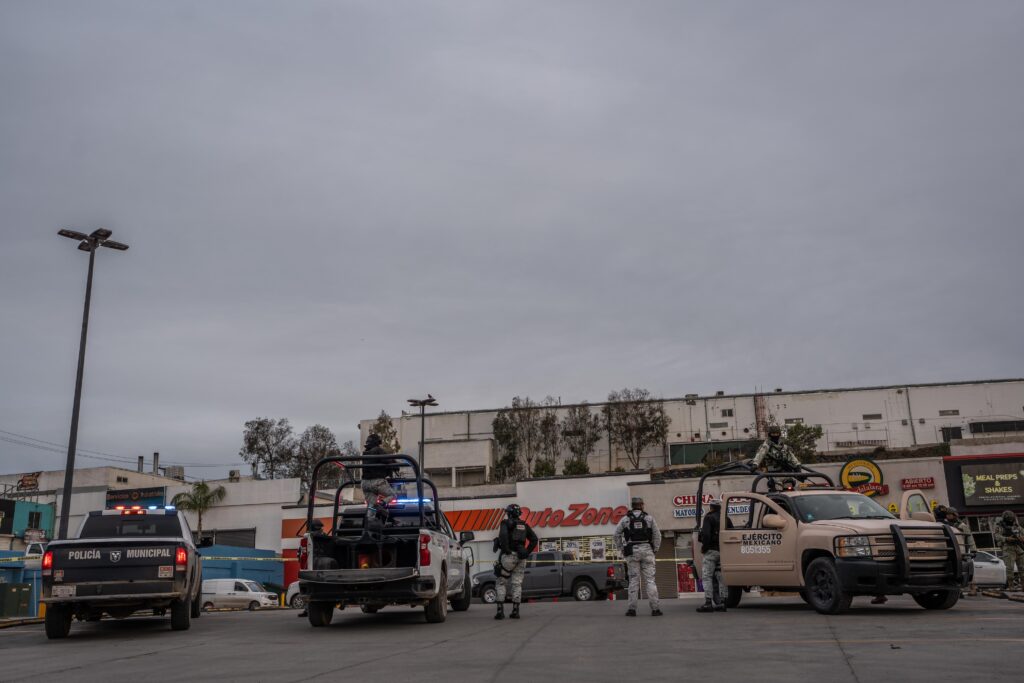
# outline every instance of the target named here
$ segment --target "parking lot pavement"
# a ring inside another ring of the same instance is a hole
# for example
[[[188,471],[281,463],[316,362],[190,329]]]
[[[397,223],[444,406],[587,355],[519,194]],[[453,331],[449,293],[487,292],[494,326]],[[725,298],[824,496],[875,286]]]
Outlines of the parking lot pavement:
[[[569,602],[526,604],[521,621],[494,621],[492,606],[475,603],[467,613],[451,613],[444,624],[426,624],[421,609],[391,608],[371,616],[352,609],[337,613],[330,628],[314,629],[293,611],[207,613],[186,632],[170,632],[168,620],[148,617],[74,625],[67,641],[48,641],[39,625],[0,630],[0,680],[155,681],[247,680],[252,681],[361,680],[378,676],[387,682],[454,679],[460,681],[518,681],[545,678],[566,681],[610,681],[638,675],[653,680],[727,680],[788,681],[821,678],[831,683],[858,681],[1020,680],[1020,653],[1024,644],[1024,604],[987,598],[969,599],[947,612],[926,612],[908,598],[893,598],[886,606],[868,606],[868,598],[858,598],[849,614],[831,617],[815,614],[796,597],[753,600],[725,614],[696,614],[694,600],[673,600],[662,603],[665,616],[654,619],[643,605],[638,618],[624,618],[624,602]]]

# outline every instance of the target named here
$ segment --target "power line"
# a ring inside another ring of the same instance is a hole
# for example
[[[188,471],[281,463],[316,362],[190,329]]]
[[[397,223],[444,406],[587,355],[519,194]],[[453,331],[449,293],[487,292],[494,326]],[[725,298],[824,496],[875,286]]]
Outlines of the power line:
[[[0,441],[51,452],[64,454],[67,450],[67,445],[43,440],[21,434],[0,429]],[[76,455],[86,458],[97,460],[130,464],[137,463],[137,458],[122,456],[94,450],[76,448]],[[165,461],[164,465],[201,468],[226,467],[238,466],[239,462],[225,463],[192,463]]]

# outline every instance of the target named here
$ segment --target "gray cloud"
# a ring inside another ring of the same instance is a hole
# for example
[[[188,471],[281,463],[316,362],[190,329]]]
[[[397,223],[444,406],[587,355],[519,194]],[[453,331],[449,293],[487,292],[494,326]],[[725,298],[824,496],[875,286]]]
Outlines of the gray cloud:
[[[6,3],[0,10],[0,205],[3,209],[0,429],[62,443],[67,439],[85,260],[55,229],[106,225],[133,248],[126,254],[102,253],[98,264],[80,444],[126,457],[159,449],[168,461],[232,462],[244,420],[259,415],[288,416],[300,427],[321,421],[350,439],[357,420],[430,390],[450,409],[503,405],[514,394],[600,400],[611,388],[639,385],[666,396],[761,386],[793,388],[1019,375],[1024,193],[1024,102],[1018,70],[1024,58],[1024,10],[1018,2],[900,3],[336,3]],[[5,468],[60,467],[61,456],[0,442]]]

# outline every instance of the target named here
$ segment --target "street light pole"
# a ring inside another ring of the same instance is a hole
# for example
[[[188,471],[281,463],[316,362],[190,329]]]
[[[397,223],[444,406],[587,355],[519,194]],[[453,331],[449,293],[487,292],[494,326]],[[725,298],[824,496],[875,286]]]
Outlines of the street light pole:
[[[409,406],[420,407],[421,425],[421,437],[419,447],[419,468],[422,476],[425,476],[424,465],[425,439],[425,406],[435,406],[439,405],[432,395],[428,394],[426,399],[408,399]]]
[[[95,257],[96,250],[100,245],[123,251],[128,249],[127,245],[108,240],[111,230],[99,229],[88,235],[70,230],[59,230],[58,235],[79,240],[79,250],[89,251],[89,261],[77,371],[64,484],[62,495],[60,524],[57,539],[66,539],[68,527],[75,461],[85,357]]]

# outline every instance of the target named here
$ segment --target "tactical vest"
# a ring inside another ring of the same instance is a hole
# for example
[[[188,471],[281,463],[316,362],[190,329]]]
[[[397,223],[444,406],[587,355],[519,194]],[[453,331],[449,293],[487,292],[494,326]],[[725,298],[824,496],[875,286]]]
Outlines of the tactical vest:
[[[525,548],[527,543],[527,524],[521,520],[515,520],[509,522],[509,538],[511,548],[514,552]]]
[[[631,544],[652,543],[653,535],[653,531],[651,527],[647,522],[646,513],[641,513],[639,517],[634,516],[633,512],[629,512],[627,519],[626,539]]]

